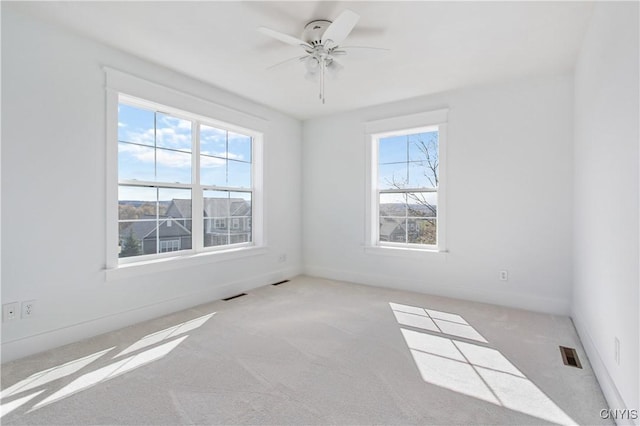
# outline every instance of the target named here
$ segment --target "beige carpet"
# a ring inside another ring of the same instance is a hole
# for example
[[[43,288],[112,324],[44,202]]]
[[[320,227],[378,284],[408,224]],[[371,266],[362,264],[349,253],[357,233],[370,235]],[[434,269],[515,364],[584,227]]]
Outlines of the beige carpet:
[[[2,424],[75,424],[372,424],[610,424],[598,415],[607,406],[569,318],[546,315],[476,303],[300,276],[283,285],[261,287],[240,298],[211,303],[6,364],[2,366]],[[584,369],[563,365],[558,345],[576,347]]]

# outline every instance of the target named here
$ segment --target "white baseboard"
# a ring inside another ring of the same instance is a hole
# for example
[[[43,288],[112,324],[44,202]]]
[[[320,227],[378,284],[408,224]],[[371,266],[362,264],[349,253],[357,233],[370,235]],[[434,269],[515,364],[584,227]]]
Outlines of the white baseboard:
[[[542,297],[528,294],[519,294],[511,292],[488,291],[486,290],[478,291],[471,288],[458,286],[425,286],[424,282],[420,282],[410,279],[405,279],[395,276],[372,275],[356,272],[311,266],[307,266],[303,269],[305,275],[374,286],[397,289],[453,298],[493,304],[544,313],[570,316],[570,301],[568,300]]]
[[[237,281],[217,285],[204,291],[187,294],[167,300],[127,311],[114,313],[106,316],[89,320],[84,322],[2,343],[1,352],[2,363],[21,358],[88,338],[185,309],[230,296],[299,275],[302,271],[300,267],[291,267]]]
[[[627,409],[635,409],[635,407],[627,407],[614,381],[609,373],[591,336],[587,329],[586,325],[580,312],[574,308],[572,314],[573,322],[581,341],[595,375],[606,400],[610,408],[622,410]],[[634,421],[630,419],[615,419],[617,425],[622,426],[629,426],[640,425],[640,420]]]

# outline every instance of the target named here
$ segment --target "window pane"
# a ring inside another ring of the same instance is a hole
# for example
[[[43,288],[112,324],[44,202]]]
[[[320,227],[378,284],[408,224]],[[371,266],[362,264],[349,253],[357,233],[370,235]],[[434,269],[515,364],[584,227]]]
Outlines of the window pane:
[[[409,163],[409,177],[408,188],[437,188],[438,184],[437,175],[437,168],[434,170],[437,165],[431,164],[426,161],[419,162],[413,162]]]
[[[433,192],[414,192],[412,193],[407,193],[408,216],[417,217],[437,217],[437,193]]]
[[[433,218],[428,219],[408,218],[408,243],[435,245],[437,242],[437,219]]]
[[[395,216],[402,217],[406,216],[406,194],[390,193],[381,193],[379,200],[379,212],[380,216]]]
[[[251,188],[251,164],[237,161],[233,160],[228,160],[227,182],[227,186],[231,187],[246,188]]]
[[[228,223],[230,208],[229,192],[225,191],[203,191],[204,229],[204,246],[207,247],[225,245],[229,244],[229,231]]]
[[[228,132],[228,158],[230,159],[247,162],[251,162],[252,156],[251,157],[252,149],[252,141],[251,137],[244,135]]]
[[[154,231],[158,222],[154,219],[147,220],[125,221],[119,223],[119,257],[129,257],[156,253],[156,240]]]
[[[409,146],[408,145],[409,153],[408,161],[430,161],[437,165],[438,157],[438,134],[437,130],[432,132],[421,133],[410,135],[408,136]]]
[[[188,250],[192,249],[192,226],[191,228],[192,209],[191,190],[187,189],[159,188],[159,202],[160,218],[158,228],[159,247],[161,252]]]
[[[156,208],[157,192],[157,188],[141,187],[119,186],[118,190],[119,206],[119,220],[151,219],[155,219],[157,212]]]
[[[191,189],[160,188],[158,189],[159,211],[159,216],[163,217],[170,216],[177,218],[191,218]]]
[[[155,129],[155,120],[153,111],[143,109],[120,103],[118,107],[118,140],[122,142],[128,142],[150,146],[155,146],[154,127]]]
[[[380,225],[379,236],[379,240],[385,242],[395,242],[406,243],[406,233],[405,228],[406,218],[402,217],[380,217],[379,220]]]
[[[156,151],[157,164],[156,179],[159,182],[184,183],[191,183],[191,154],[187,153],[158,148]]]
[[[386,189],[403,188],[407,187],[408,180],[407,179],[407,162],[403,163],[396,163],[380,165],[378,169],[378,187],[381,189]]]
[[[251,192],[229,192],[230,200],[230,211],[229,216],[251,216]]]
[[[409,137],[409,187],[417,188],[418,187],[432,187],[434,188],[438,186],[438,169],[439,165],[438,148],[438,132],[428,132],[411,135]]]
[[[230,216],[229,220],[230,226],[230,243],[233,244],[244,243],[252,241],[251,230],[252,206],[252,194],[249,192],[230,192]]]
[[[169,234],[174,235],[179,232],[180,237],[191,236],[192,228],[192,209],[191,190],[184,189],[159,188],[160,198],[159,204],[162,218],[171,218],[172,220],[167,223],[167,227],[172,227],[177,226],[178,229],[172,230]],[[181,243],[182,249],[187,249],[192,247],[190,242],[187,247],[184,247],[184,237]]]
[[[157,188],[141,187],[119,186],[119,257],[126,257],[137,256],[145,254],[152,254],[156,252],[156,241],[153,232],[156,226],[157,220]]]
[[[215,157],[205,156],[207,155],[201,155],[200,160],[200,179],[202,185],[223,186],[226,186],[226,164],[227,160]]]
[[[385,164],[397,162],[407,162],[407,136],[402,136],[394,136],[380,139],[378,149],[378,164]]]
[[[118,176],[119,180],[128,180],[151,181],[155,181],[155,169],[154,165],[155,159],[155,148],[125,143],[118,143]]]
[[[401,188],[408,188],[437,187],[438,163],[438,132],[434,131],[384,138],[380,139],[378,145],[378,188],[382,189]]]
[[[192,146],[191,121],[174,117],[161,113],[157,113],[156,118],[156,146],[159,147],[168,148],[187,152],[191,152]]]
[[[200,153],[212,156],[217,156],[222,158],[226,158],[227,146],[227,131],[204,125],[200,125]]]

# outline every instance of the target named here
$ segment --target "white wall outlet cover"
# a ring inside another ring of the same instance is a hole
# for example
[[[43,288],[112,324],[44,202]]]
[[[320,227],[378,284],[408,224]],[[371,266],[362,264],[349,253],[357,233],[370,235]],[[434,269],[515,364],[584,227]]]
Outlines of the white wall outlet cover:
[[[2,308],[3,322],[10,321],[14,320],[18,318],[18,302],[12,302],[3,305]]]
[[[29,300],[31,301],[26,301],[22,302],[21,309],[21,318],[27,318],[32,317],[35,313],[35,307],[36,301],[34,300]]]

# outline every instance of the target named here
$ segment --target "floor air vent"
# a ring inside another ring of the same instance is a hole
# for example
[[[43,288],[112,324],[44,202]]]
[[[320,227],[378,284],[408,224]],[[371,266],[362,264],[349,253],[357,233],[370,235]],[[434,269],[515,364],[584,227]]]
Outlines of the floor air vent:
[[[570,366],[578,368],[582,368],[582,367],[575,349],[567,347],[559,346],[564,364]]]
[[[284,280],[282,281],[278,281],[280,282],[274,283],[271,285],[276,286],[289,282],[289,280]]]
[[[246,296],[246,293],[241,293],[237,295],[235,295],[227,298],[221,299],[224,301],[229,301],[233,299],[240,298],[238,297]]]

